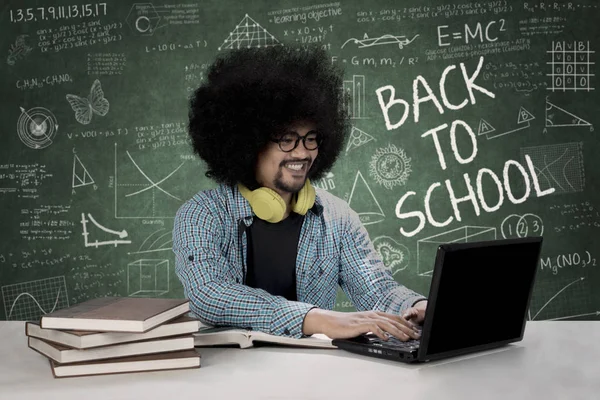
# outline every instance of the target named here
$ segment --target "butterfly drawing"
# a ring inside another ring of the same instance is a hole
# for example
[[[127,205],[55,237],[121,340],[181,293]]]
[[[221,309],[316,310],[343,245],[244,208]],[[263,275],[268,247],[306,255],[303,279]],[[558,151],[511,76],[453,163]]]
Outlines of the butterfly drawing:
[[[88,124],[92,121],[93,112],[101,116],[105,116],[109,109],[109,104],[108,100],[104,98],[104,93],[101,87],[101,85],[98,79],[96,79],[91,88],[90,93],[86,98],[71,94],[67,94],[66,98],[75,113],[76,120],[82,124]]]

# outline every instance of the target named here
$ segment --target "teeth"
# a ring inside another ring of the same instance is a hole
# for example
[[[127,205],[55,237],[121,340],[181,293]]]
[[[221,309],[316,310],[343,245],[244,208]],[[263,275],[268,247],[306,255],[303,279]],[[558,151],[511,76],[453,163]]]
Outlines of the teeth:
[[[304,164],[286,164],[286,167],[290,169],[295,170],[297,171],[302,169],[303,165]]]

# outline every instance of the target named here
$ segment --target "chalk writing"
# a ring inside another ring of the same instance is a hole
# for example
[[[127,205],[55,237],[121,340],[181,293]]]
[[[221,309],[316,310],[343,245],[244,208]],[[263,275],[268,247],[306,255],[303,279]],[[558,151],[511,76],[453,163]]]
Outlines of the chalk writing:
[[[67,83],[73,83],[73,79],[71,75],[67,73],[61,74],[50,75],[39,77],[34,77],[23,79],[17,80],[15,85],[18,89],[23,90],[36,89],[40,89],[46,86],[53,86],[62,84]]]
[[[300,22],[305,24],[309,21],[313,21],[317,22],[323,19],[340,16],[342,15],[342,10],[339,2],[327,4],[314,5],[274,11],[271,11],[266,14],[273,17],[269,19],[269,23],[280,24],[296,22]]]
[[[564,254],[559,254],[555,256],[549,256],[541,258],[540,266],[540,270],[545,271],[543,270],[551,271],[553,275],[557,275],[561,271],[574,267],[586,268],[587,267],[596,267],[598,263],[596,258],[587,250],[581,253],[577,252]]]
[[[53,177],[53,174],[48,172],[45,164],[19,164],[10,163],[6,164],[0,164],[0,194],[16,193],[19,198],[26,198],[35,199],[39,198],[38,188],[46,183],[47,180]]]
[[[563,2],[549,1],[545,2],[544,1],[540,2],[523,2],[523,9],[529,12],[561,12],[568,11],[572,12],[577,11],[586,11],[590,9],[598,8],[598,6],[594,4],[589,5],[581,4],[576,4],[573,2]]]
[[[490,55],[491,54],[498,54],[514,52],[518,52],[531,49],[531,44],[530,39],[526,38],[519,39],[475,44],[465,44],[458,46],[445,47],[434,49],[426,49],[424,52],[427,57],[427,61],[432,61],[440,59],[467,58]]]
[[[517,92],[523,93],[526,97],[532,92],[547,87],[547,83],[545,80],[545,75],[541,68],[539,62],[515,62],[510,61],[497,63],[489,62],[484,66],[484,70],[481,77],[485,81],[490,81],[494,89],[511,89]]]
[[[309,27],[297,28],[288,30],[284,30],[284,36],[294,37],[294,40],[303,44],[326,43],[324,48],[330,49],[330,44],[324,41],[329,38],[330,33],[333,32],[333,25],[328,26]]]
[[[87,140],[91,140],[99,138],[112,138],[120,136],[126,136],[129,134],[129,130],[126,128],[115,128],[117,129],[104,131],[96,130],[85,130],[74,132],[67,132],[66,135],[68,139],[72,140],[73,138],[78,139]]]
[[[126,19],[126,22],[134,35],[149,36],[153,35],[155,31],[166,26],[171,25],[177,26],[179,25],[200,24],[200,4],[168,4],[160,6],[155,6],[151,3],[135,3],[132,6]]]
[[[133,133],[135,134],[137,144],[139,149],[158,149],[164,147],[188,145],[187,138],[186,122],[173,122],[171,123],[162,123],[158,125],[138,126],[134,127]]]
[[[448,25],[441,25],[437,27],[437,32],[438,46],[442,47],[452,45],[451,40],[457,40],[464,41],[465,44],[469,44],[469,41],[490,42],[494,42],[498,40],[500,32],[506,32],[506,22],[503,18],[497,21],[493,20],[483,25],[478,21],[474,26],[468,23],[464,23],[464,35],[462,30],[455,31],[450,33],[446,33],[449,27]]]
[[[76,225],[75,222],[61,215],[66,214],[70,211],[70,205],[40,205],[32,208],[22,208],[20,213],[21,217],[21,221],[19,224],[19,232],[23,240],[31,241],[39,239],[48,240],[65,240],[70,239],[73,233],[73,229]]]
[[[116,31],[122,29],[123,23],[115,23],[101,24],[100,20],[78,23],[77,24],[65,25],[52,29],[41,29],[37,31],[38,41],[38,46],[42,53],[53,52],[59,52],[64,50],[97,45],[106,45],[110,43],[122,40],[123,36]]]
[[[88,53],[87,58],[87,75],[122,75],[127,64],[127,58],[125,53]]]
[[[204,40],[197,40],[193,42],[183,43],[164,43],[156,45],[149,46],[145,46],[145,53],[156,52],[167,52],[181,50],[192,50],[203,47],[207,47],[207,42]]]
[[[519,32],[523,35],[527,36],[542,35],[558,35],[564,31],[566,18],[556,16],[552,17],[538,18],[534,17],[519,21]]]
[[[564,223],[560,223],[553,227],[555,233],[566,232],[572,232],[587,228],[600,228],[600,212],[593,204],[588,201],[577,203],[553,204],[547,209],[563,217]]]
[[[52,20],[60,20],[74,18],[83,18],[103,16],[107,15],[107,3],[99,3],[89,4],[81,4],[40,7],[21,9],[10,9],[9,14],[11,23],[26,22],[32,22]]]

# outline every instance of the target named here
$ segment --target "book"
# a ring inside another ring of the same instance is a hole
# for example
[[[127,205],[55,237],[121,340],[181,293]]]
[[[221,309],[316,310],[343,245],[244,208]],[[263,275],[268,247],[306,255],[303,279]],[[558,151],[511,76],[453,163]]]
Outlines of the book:
[[[146,298],[126,297],[103,297],[89,300],[68,308],[61,309],[44,315],[40,318],[40,327],[47,329],[77,330],[84,331],[129,332],[145,332],[167,321],[189,312],[189,299]]]
[[[125,373],[134,372],[144,372],[162,370],[167,370],[200,368],[201,364],[201,356],[195,349],[161,353],[118,358],[118,359],[99,360],[87,362],[71,363],[59,363],[53,360],[49,360],[52,372],[55,378]]]
[[[196,332],[204,325],[198,320],[185,315],[176,318],[150,330],[142,333],[116,332],[80,331],[61,330],[42,328],[39,323],[28,321],[25,325],[25,332],[26,336],[33,337],[65,346],[78,349],[85,349],[115,344],[146,340],[148,339],[189,334]]]
[[[193,334],[195,347],[202,347],[226,345],[233,345],[238,346],[242,349],[252,347],[256,344],[273,344],[296,347],[306,347],[330,349],[335,349],[338,347],[332,344],[332,339],[323,334],[316,334],[298,339],[270,334],[260,331],[227,327],[206,327]]]
[[[194,337],[191,335],[186,335],[170,338],[152,339],[138,342],[119,344],[87,349],[75,349],[64,346],[32,337],[28,337],[28,347],[53,360],[59,363],[67,363],[96,360],[129,356],[173,351],[194,349]]]

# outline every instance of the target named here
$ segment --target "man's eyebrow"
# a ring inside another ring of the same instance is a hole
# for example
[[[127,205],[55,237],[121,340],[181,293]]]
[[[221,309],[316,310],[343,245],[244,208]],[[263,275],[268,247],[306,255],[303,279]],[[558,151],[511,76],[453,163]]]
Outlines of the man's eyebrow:
[[[282,134],[292,133],[301,136],[297,131],[290,129],[286,130],[284,130]],[[305,134],[307,135],[311,133],[318,133],[320,132],[316,129],[314,129],[309,131]]]

